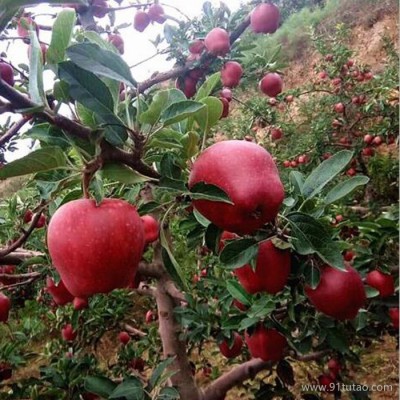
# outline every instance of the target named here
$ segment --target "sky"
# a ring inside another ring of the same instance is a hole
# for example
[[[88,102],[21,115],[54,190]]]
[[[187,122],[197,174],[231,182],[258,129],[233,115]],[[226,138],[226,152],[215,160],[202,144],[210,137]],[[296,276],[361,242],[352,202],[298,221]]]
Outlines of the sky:
[[[156,50],[151,41],[155,39],[157,35],[163,33],[163,27],[157,23],[153,25],[149,25],[143,33],[135,31],[132,26],[120,30],[120,34],[124,38],[125,46],[125,52],[123,57],[130,67],[138,63],[155,54]],[[175,9],[178,9],[189,17],[199,16],[201,14],[202,6],[205,0],[161,0],[167,14],[179,19],[184,17]],[[133,77],[139,82],[149,78],[155,71],[162,72],[171,69],[173,62],[167,62],[164,56],[160,55],[131,69]],[[0,52],[6,52],[8,57],[16,65],[23,63],[28,64],[27,51],[28,46],[20,40],[6,41],[4,40],[0,42]],[[25,9],[26,11],[33,12],[36,21],[41,25],[48,26],[52,26],[53,16],[62,8],[43,5]],[[11,161],[26,155],[29,151],[30,140],[18,142],[18,151],[6,153],[6,160]],[[135,12],[134,8],[116,12],[116,25],[133,22]],[[53,79],[54,75],[49,71],[45,71],[45,89],[50,89],[53,84]],[[42,30],[41,29],[39,37],[42,42],[49,44],[51,37],[51,32]],[[238,9],[241,2],[240,0],[226,0],[224,3],[232,10]],[[108,17],[98,20],[103,25],[107,24]],[[220,4],[220,0],[210,0],[215,7]],[[0,115],[0,123],[2,123],[8,115]],[[119,4],[113,1],[109,1],[110,6],[115,7]],[[10,31],[10,36],[17,36],[16,32]],[[130,4],[125,0],[122,5]],[[169,24],[175,24],[171,20]]]

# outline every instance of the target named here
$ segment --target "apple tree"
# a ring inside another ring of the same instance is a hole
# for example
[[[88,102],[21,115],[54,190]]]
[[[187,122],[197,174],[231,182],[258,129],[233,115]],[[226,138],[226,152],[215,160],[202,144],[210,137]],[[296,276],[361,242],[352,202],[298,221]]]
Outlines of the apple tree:
[[[332,214],[370,181],[363,156],[380,135],[361,138],[368,147],[346,144],[324,158],[310,151],[294,160],[283,160],[279,149],[244,132],[226,132],[227,140],[216,140],[215,132],[234,118],[229,114],[233,103],[246,104],[239,96],[259,92],[258,103],[246,108],[257,127],[268,127],[272,141],[281,140],[285,132],[275,123],[281,118],[273,108],[282,101],[290,105],[300,92],[283,92],[284,77],[274,61],[260,56],[249,43],[280,28],[280,9],[271,2],[253,1],[232,13],[223,3],[217,10],[207,1],[198,19],[175,19],[160,2],[110,5],[106,0],[74,1],[56,7],[49,44],[41,40],[42,25],[35,23],[35,7],[28,13],[21,8],[40,3],[31,1],[9,2],[0,13],[0,28],[5,39],[27,47],[27,64],[17,65],[5,53],[0,64],[0,112],[4,123],[0,143],[0,181],[7,196],[0,201],[0,291],[0,321],[8,338],[0,341],[0,392],[12,399],[154,399],[221,400],[239,385],[253,398],[294,397],[295,374],[292,365],[298,361],[316,361],[322,372],[315,378],[322,390],[340,396],[338,383],[351,383],[347,365],[359,362],[358,349],[384,332],[397,335],[399,315],[391,262],[367,252],[354,254],[355,242],[367,241],[380,251],[397,237],[396,218],[388,211],[372,224],[353,217],[350,225],[338,213],[332,222]],[[122,32],[133,28],[142,33],[150,24],[164,24],[164,36],[156,39],[158,50],[177,62],[173,68],[138,83],[122,55],[128,50]],[[321,78],[340,79],[336,98],[314,100],[320,108],[333,106],[338,137],[350,137],[354,127],[347,112],[350,88],[347,81],[356,77],[347,60],[347,74],[334,78],[350,55],[338,44]],[[29,346],[39,332],[46,331],[46,343],[38,374],[19,379],[11,376],[30,357]],[[21,138],[31,138],[35,144],[29,154],[15,161],[5,162],[4,151],[13,151]],[[388,128],[393,111],[380,102],[367,129]],[[132,12],[132,25],[116,26],[115,13]],[[312,132],[331,136],[327,117]],[[307,399],[319,398],[318,392],[301,393]],[[355,106],[364,101],[361,95],[349,101]],[[317,151],[334,145],[319,141]],[[269,377],[260,377],[260,371],[269,371]],[[108,359],[102,358],[102,350],[107,349]],[[297,124],[285,124],[293,132]],[[321,53],[327,51],[320,39]],[[300,172],[297,164],[308,166]],[[293,169],[282,173],[282,166]]]

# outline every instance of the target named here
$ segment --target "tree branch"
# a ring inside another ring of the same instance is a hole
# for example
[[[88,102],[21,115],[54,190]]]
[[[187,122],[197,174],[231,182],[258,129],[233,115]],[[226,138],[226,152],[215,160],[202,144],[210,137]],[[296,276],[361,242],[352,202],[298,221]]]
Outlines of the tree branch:
[[[37,257],[44,256],[44,254],[39,252],[21,249],[13,252],[3,257],[0,257],[0,265],[17,265],[24,261],[34,257]]]
[[[11,127],[4,135],[0,137],[0,147],[2,147],[16,135],[19,131],[30,119],[30,118],[26,116],[21,119],[20,120],[15,122]]]

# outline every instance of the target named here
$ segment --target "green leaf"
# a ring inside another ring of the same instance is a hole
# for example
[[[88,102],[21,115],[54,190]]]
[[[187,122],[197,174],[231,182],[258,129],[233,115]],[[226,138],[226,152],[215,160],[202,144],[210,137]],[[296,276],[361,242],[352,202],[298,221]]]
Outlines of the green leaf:
[[[139,120],[142,123],[146,123],[152,125],[156,124],[159,120],[163,111],[173,104],[179,102],[186,101],[185,95],[180,91],[176,89],[168,89],[156,93],[147,111],[144,112],[140,115]]]
[[[199,182],[193,186],[190,190],[190,195],[192,199],[197,200],[205,200],[221,202],[229,204],[234,204],[230,199],[228,195],[220,188],[216,186],[211,184],[207,184],[203,182]]]
[[[176,388],[172,387],[163,387],[160,392],[157,398],[157,400],[178,400],[180,399],[180,395],[178,390]]]
[[[64,9],[58,13],[57,17],[53,24],[51,42],[46,54],[47,58],[47,62],[50,64],[57,64],[65,59],[65,52],[70,43],[72,37],[73,31],[76,21],[76,15],[74,9]]]
[[[43,79],[43,64],[42,53],[40,45],[38,40],[37,35],[35,30],[30,30],[30,62],[29,85],[29,92],[31,100],[36,104],[41,105],[46,105],[47,103],[46,97],[44,92]]]
[[[101,172],[102,177],[109,180],[113,181],[117,181],[128,185],[145,182],[151,179],[140,174],[127,166],[120,164],[108,163],[102,167]]]
[[[211,225],[211,222],[201,214],[195,209],[193,211],[193,215],[195,218],[195,219],[202,227],[207,228]]]
[[[131,86],[136,86],[136,82],[132,77],[129,67],[123,59],[117,54],[111,51],[103,49],[95,43],[81,43],[72,46],[67,49],[67,54],[74,63],[83,69],[91,72],[97,75],[110,78],[127,84]]]
[[[345,270],[343,259],[339,245],[331,239],[329,232],[323,224],[309,215],[299,212],[294,212],[287,216],[293,231],[292,234],[293,243],[297,252],[303,255],[315,253],[325,262],[331,266],[340,270]]]
[[[217,85],[220,81],[220,76],[221,76],[220,72],[217,72],[210,76],[202,85],[199,89],[195,98],[196,101],[199,101],[210,95],[214,90]]]
[[[318,268],[310,264],[309,268],[306,269],[305,274],[305,280],[308,285],[314,290],[316,289],[319,284],[320,280],[320,272]]]
[[[289,175],[289,179],[294,188],[296,194],[300,195],[303,193],[304,177],[304,176],[301,172],[297,171],[291,171]]]
[[[174,362],[174,358],[171,357],[166,359],[159,363],[155,369],[154,369],[149,381],[150,390],[155,387],[159,385],[162,378],[162,376],[166,369]]]
[[[59,63],[59,72],[60,78],[64,80],[69,84],[71,97],[78,101],[85,107],[95,112],[102,123],[109,125],[105,128],[105,138],[112,144],[118,146],[122,145],[127,138],[127,132],[122,122],[113,112],[114,105],[112,96],[106,85],[96,76],[92,73],[80,68],[70,61]]]
[[[5,165],[0,170],[0,179],[24,175],[51,170],[66,166],[66,160],[63,151],[60,147],[53,146],[50,146],[36,150],[19,159]]]
[[[223,106],[220,100],[215,97],[204,97],[206,98],[199,100],[206,105],[205,109],[200,111],[195,117],[196,121],[200,127],[200,128],[206,135],[210,130],[219,120],[222,114]]]
[[[91,31],[85,31],[83,34],[85,38],[86,38],[92,43],[97,44],[100,48],[111,51],[117,54],[119,54],[118,50],[109,42],[108,41],[103,39],[97,32]]]
[[[329,204],[333,203],[349,194],[358,187],[364,185],[368,183],[370,179],[365,176],[358,175],[339,183],[329,191],[324,200],[325,204]]]
[[[205,108],[204,104],[190,100],[187,100],[175,103],[174,103],[164,110],[161,116],[162,121],[164,126],[172,125],[173,124],[184,120],[196,114],[201,110]]]
[[[185,192],[187,189],[184,181],[171,178],[170,178],[166,176],[162,176],[159,181],[158,186],[160,188],[162,188],[180,192]]]
[[[372,298],[377,297],[380,295],[380,292],[376,289],[367,285],[368,286],[365,286],[366,297],[368,298]]]
[[[307,198],[311,198],[320,193],[325,186],[336,176],[345,168],[352,158],[354,153],[352,151],[344,150],[335,154],[328,159],[324,161],[315,169],[311,173],[307,178],[304,183],[303,190],[303,195]]]
[[[96,376],[89,376],[85,378],[84,385],[85,390],[90,393],[93,393],[101,397],[108,399],[113,391],[118,385],[106,377]]]
[[[251,297],[244,289],[236,280],[228,280],[227,283],[227,289],[233,298],[237,300],[243,304],[247,306],[251,304],[250,301]]]
[[[345,354],[349,352],[348,346],[348,342],[345,334],[343,331],[336,328],[332,328],[328,330],[327,335],[327,341],[330,347],[335,350],[339,351],[341,353]]]
[[[216,226],[215,225],[210,223],[206,228],[206,230],[204,238],[206,246],[210,249],[215,253],[217,253],[218,252],[219,244],[221,233],[221,229]]]
[[[234,269],[243,266],[247,264],[257,256],[258,252],[259,244],[253,239],[241,239],[230,242],[227,242],[219,257],[222,264],[226,267],[230,269]]]
[[[185,158],[189,159],[196,155],[199,151],[199,147],[198,145],[200,138],[200,136],[196,133],[198,132],[190,131],[189,132],[182,136],[181,139],[181,144],[182,142]]]
[[[108,399],[118,399],[123,398],[127,400],[145,400],[145,394],[142,383],[138,378],[130,376],[130,377],[125,378],[123,382],[116,387],[113,392],[109,395]]]
[[[70,99],[69,90],[69,86],[66,82],[62,81],[57,81],[54,83],[53,90],[53,94],[57,101],[68,103]]]
[[[76,105],[76,109],[77,115],[81,123],[90,128],[95,129],[99,127],[99,123],[96,118],[96,113],[88,108],[84,106],[80,103],[76,101],[75,107]]]

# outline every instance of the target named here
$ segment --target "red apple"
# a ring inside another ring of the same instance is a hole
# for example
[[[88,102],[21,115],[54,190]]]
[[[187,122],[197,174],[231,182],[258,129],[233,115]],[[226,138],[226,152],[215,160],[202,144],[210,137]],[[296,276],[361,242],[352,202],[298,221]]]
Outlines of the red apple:
[[[346,271],[339,270],[325,264],[321,269],[320,281],[316,289],[312,289],[308,284],[305,288],[305,292],[310,301],[318,311],[338,320],[350,320],[355,318],[360,308],[364,306],[366,299],[365,291],[360,274],[349,264],[345,263],[346,267]]]
[[[251,334],[246,332],[245,339],[247,345],[250,353],[253,358],[260,358],[264,361],[278,361],[283,358],[284,351],[287,345],[287,340],[283,335],[276,330],[267,328],[260,324]]]
[[[145,12],[141,11],[137,11],[134,17],[134,23],[133,25],[135,30],[140,31],[138,32],[143,32],[147,27],[150,23],[150,20],[151,22],[149,15]]]
[[[283,163],[283,165],[285,168],[289,168],[291,166],[291,162],[289,160],[285,160]]]
[[[189,52],[193,54],[200,54],[204,51],[205,47],[204,42],[203,40],[196,40],[190,44],[189,47]]]
[[[369,144],[371,144],[374,139],[374,136],[370,135],[371,134],[366,134],[363,139],[364,143]]]
[[[0,78],[8,84],[8,85],[13,86],[14,86],[14,76],[12,67],[8,64],[4,62],[0,61]]]
[[[332,83],[335,87],[336,86],[340,85],[342,81],[340,77],[335,77],[337,78],[332,79]]]
[[[53,300],[57,305],[62,306],[69,303],[73,302],[74,298],[74,297],[68,290],[65,286],[62,280],[61,279],[58,285],[56,285],[51,277],[47,277],[46,280],[46,291],[52,296]]]
[[[87,308],[88,308],[88,300],[87,298],[83,298],[75,297],[73,301],[73,308],[76,310],[81,310]]]
[[[120,54],[124,54],[124,41],[122,37],[118,34],[109,34],[108,37],[108,42],[112,44],[119,52]]]
[[[11,302],[9,298],[7,296],[0,292],[0,322],[7,322],[9,316],[9,312],[11,307]]]
[[[29,31],[31,27],[35,29],[37,34],[39,34],[39,29],[36,23],[30,16],[25,16],[27,17],[22,17],[18,20],[17,25],[17,33],[19,37],[24,38],[29,37]]]
[[[323,71],[319,72],[318,76],[320,80],[325,80],[328,76],[327,72],[326,71]]]
[[[394,279],[390,274],[385,274],[378,270],[370,271],[366,276],[366,284],[374,288],[379,291],[381,297],[388,297],[393,295],[395,291],[394,283]]]
[[[290,165],[292,168],[296,168],[297,166],[297,162],[294,160],[293,159],[290,163]]]
[[[307,156],[305,155],[301,155],[300,157],[299,155],[297,162],[300,164],[305,164],[307,161]]]
[[[159,223],[155,218],[150,215],[146,215],[141,217],[142,223],[143,221],[144,233],[145,243],[147,244],[156,241],[159,237],[160,227]]]
[[[197,80],[192,78],[188,75],[182,79],[181,77],[177,78],[175,85],[179,90],[183,91],[186,97],[189,98],[193,97],[196,93],[196,90]]]
[[[241,351],[243,346],[243,342],[242,338],[238,333],[234,332],[234,337],[233,342],[230,347],[230,342],[226,339],[219,344],[219,348],[221,352],[225,357],[229,359],[234,358],[241,354]]]
[[[157,320],[158,318],[157,314],[152,311],[153,310],[149,310],[146,312],[145,319],[146,323],[150,323]]]
[[[225,118],[229,115],[229,101],[225,98],[219,98],[219,99],[221,102],[223,107],[222,109],[222,113],[220,119]]]
[[[259,83],[259,87],[262,92],[267,95],[271,97],[275,97],[280,93],[282,92],[283,87],[283,83],[282,79],[279,74],[275,73],[267,73]]]
[[[327,54],[325,57],[325,61],[329,62],[333,61],[334,57],[333,54]]]
[[[44,227],[46,223],[46,216],[42,213],[39,218],[37,222],[36,223],[35,228],[39,229]],[[35,215],[32,217],[35,217],[36,213]]]
[[[158,4],[153,4],[149,9],[148,11],[148,15],[151,21],[156,22],[160,24],[163,24],[166,20],[165,13],[164,15],[164,10],[162,6]]]
[[[375,152],[375,150],[374,149],[370,147],[367,147],[362,150],[362,155],[368,157],[373,156]]]
[[[69,292],[76,297],[87,298],[96,293],[107,293],[117,288],[128,287],[135,274],[144,249],[144,235],[143,224],[135,208],[125,201],[118,199],[105,199],[99,204],[90,199],[82,199],[68,202],[59,208],[54,214],[48,227],[47,238],[48,249],[54,265]]]
[[[250,14],[250,25],[253,32],[258,33],[274,33],[278,29],[280,20],[280,13],[278,8],[274,4],[268,3],[259,4]]]
[[[225,29],[219,28],[214,28],[206,35],[205,40],[205,46],[208,52],[216,56],[225,56],[230,50],[230,40],[229,35]]]
[[[271,136],[272,140],[277,140],[281,139],[283,135],[283,131],[279,128],[273,128],[271,131]]]
[[[373,74],[370,72],[366,72],[364,75],[364,79],[367,80],[371,80],[373,78]]]
[[[336,222],[339,223],[343,221],[344,219],[345,218],[341,215],[336,215],[335,218]]]
[[[338,113],[344,113],[345,109],[345,107],[343,103],[338,103],[334,105],[334,111]]]
[[[398,307],[396,308],[390,308],[389,311],[389,315],[391,320],[394,327],[394,328],[399,329],[399,309]]]
[[[225,98],[228,102],[232,102],[231,101],[233,97],[231,89],[227,88],[223,88],[220,93],[220,98]]]
[[[27,210],[24,214],[23,219],[23,221],[25,224],[31,222],[31,221],[33,217],[33,212],[31,210]]]
[[[375,136],[372,141],[372,144],[376,146],[380,146],[383,142],[383,140],[381,136]]]
[[[77,336],[77,332],[73,330],[73,328],[71,324],[67,324],[62,328],[61,332],[63,340],[70,342],[75,340]]]
[[[255,271],[248,265],[235,269],[234,273],[238,277],[239,281],[246,291],[251,294],[262,292],[266,292],[271,294],[275,294],[281,291],[285,286],[290,272],[291,262],[290,252],[287,250],[282,250],[275,247],[271,240],[260,242]]]
[[[351,68],[354,64],[354,60],[350,59],[349,59],[346,64],[347,66],[347,67]]]
[[[333,378],[336,379],[337,376],[342,368],[340,362],[336,359],[333,358],[329,360],[327,365],[330,372]]]
[[[238,300],[236,299],[234,299],[232,303],[232,305],[241,311],[246,311],[247,309],[247,307],[242,303]]]
[[[10,364],[5,362],[1,362],[0,365],[0,383],[5,380],[7,380],[11,378],[12,376],[12,368]]]
[[[356,175],[356,170],[353,168],[351,168],[347,170],[346,174],[349,176],[351,176],[351,177]]]
[[[108,12],[108,5],[107,0],[93,0],[92,3],[92,11],[94,16],[98,18],[103,18]]]
[[[131,339],[131,338],[128,332],[124,331],[121,331],[119,334],[119,341],[124,345],[128,344]]]
[[[289,95],[285,97],[285,101],[288,103],[292,103],[294,101],[294,97],[293,95]]]
[[[241,78],[243,74],[243,69],[241,65],[237,62],[235,61],[229,61],[224,64],[224,65],[221,71],[221,79],[223,86],[231,88],[238,86]]]
[[[193,164],[189,179],[189,187],[192,188],[196,184],[202,182],[218,186],[225,191],[234,204],[205,200],[194,200],[192,205],[209,220],[222,229],[232,232],[246,234],[254,232],[266,223],[275,219],[284,198],[283,186],[280,180],[278,171],[272,157],[266,150],[254,143],[240,140],[227,140],[215,144],[206,149]],[[232,168],[232,165],[240,165],[240,168]]]
[[[318,377],[318,383],[320,386],[322,391],[327,392],[334,392],[336,384],[335,383],[335,379],[331,377],[331,376],[327,374],[323,374]]]
[[[197,81],[203,77],[205,72],[204,69],[200,68],[193,68],[193,69],[189,71],[188,76],[193,79]]]
[[[145,365],[145,361],[140,357],[136,357],[131,360],[130,365],[131,368],[136,370],[140,372],[142,372],[144,369]]]
[[[344,260],[349,262],[353,260],[354,256],[354,254],[351,250],[347,250],[344,254],[343,259],[344,257]]]

